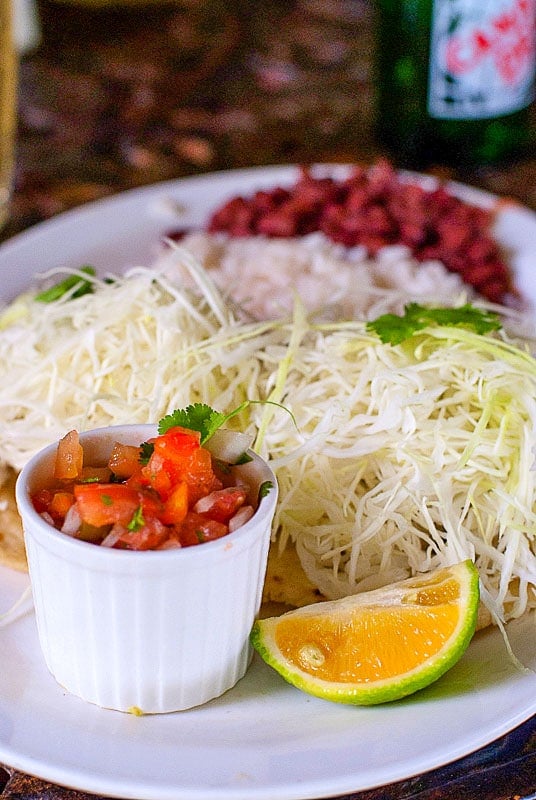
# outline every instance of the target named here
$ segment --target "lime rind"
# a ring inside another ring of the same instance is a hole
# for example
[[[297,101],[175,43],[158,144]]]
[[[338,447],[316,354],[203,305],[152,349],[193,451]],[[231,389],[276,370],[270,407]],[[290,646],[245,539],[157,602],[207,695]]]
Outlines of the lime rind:
[[[363,705],[375,705],[401,699],[418,691],[435,682],[458,662],[468,647],[476,630],[479,600],[479,576],[474,564],[469,560],[448,568],[456,577],[460,586],[460,618],[457,626],[443,647],[429,660],[402,675],[368,683],[355,683],[331,682],[316,678],[288,661],[276,644],[275,633],[279,616],[260,620],[254,624],[250,637],[251,643],[265,662],[275,670],[288,682],[304,692],[320,698],[344,704]],[[339,601],[329,601],[287,613],[332,613],[334,608],[342,603],[349,608],[353,598],[349,597]],[[357,606],[366,604],[366,595],[378,595],[378,590],[355,597]],[[396,590],[411,581],[402,581],[388,588]]]

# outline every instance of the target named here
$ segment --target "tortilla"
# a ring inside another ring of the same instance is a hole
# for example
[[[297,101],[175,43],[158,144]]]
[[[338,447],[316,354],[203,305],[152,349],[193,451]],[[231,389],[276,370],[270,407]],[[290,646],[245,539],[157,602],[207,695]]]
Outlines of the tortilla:
[[[289,542],[283,551],[279,552],[277,543],[273,543],[270,548],[263,594],[263,603],[278,603],[293,607],[301,607],[327,599],[321,593],[307,577],[304,571],[294,546]]]
[[[0,564],[19,571],[27,571],[28,568],[24,543],[22,525],[15,501],[15,485],[17,473],[9,467],[0,465]]]

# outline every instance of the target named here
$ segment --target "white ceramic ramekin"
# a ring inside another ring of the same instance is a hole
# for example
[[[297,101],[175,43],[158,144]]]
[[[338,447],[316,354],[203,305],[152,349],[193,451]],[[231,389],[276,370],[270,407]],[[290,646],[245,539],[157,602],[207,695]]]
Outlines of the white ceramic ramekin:
[[[71,693],[99,706],[124,711],[159,713],[186,709],[202,704],[231,688],[244,674],[252,657],[248,636],[260,606],[271,530],[277,497],[277,484],[273,472],[264,461],[251,452],[253,460],[239,469],[255,491],[263,481],[271,481],[274,487],[262,498],[254,516],[238,530],[218,540],[183,549],[139,552],[116,550],[77,540],[54,529],[34,510],[29,496],[50,483],[57,445],[51,445],[32,458],[20,474],[15,492],[22,519],[40,643],[48,669],[60,684]],[[156,434],[155,426],[129,425],[93,430],[79,435],[89,464],[105,463],[114,441],[137,445]]]

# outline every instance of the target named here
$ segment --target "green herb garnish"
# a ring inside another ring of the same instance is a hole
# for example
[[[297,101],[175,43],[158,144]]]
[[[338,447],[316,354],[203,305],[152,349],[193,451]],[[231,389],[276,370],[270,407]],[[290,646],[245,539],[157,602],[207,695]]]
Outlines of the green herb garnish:
[[[273,489],[273,485],[272,481],[264,481],[259,488],[258,497],[259,501],[266,496],[267,496],[271,489]]]
[[[502,327],[498,314],[477,308],[469,304],[454,308],[427,308],[416,303],[410,303],[405,306],[405,312],[403,316],[392,314],[385,314],[366,324],[367,330],[376,333],[382,342],[396,345],[410,338],[417,332],[431,326],[457,326],[471,329],[478,334],[484,334]]]
[[[245,452],[240,456],[238,457],[234,463],[234,465],[242,465],[250,462],[253,460],[251,456],[246,452]]]
[[[289,410],[279,404],[271,401],[254,401],[246,400],[230,412],[226,414],[221,412],[217,412],[208,405],[203,403],[196,403],[188,406],[184,409],[178,409],[161,419],[158,426],[158,432],[161,436],[171,428],[177,426],[200,432],[202,445],[220,428],[230,419],[244,410],[251,404],[260,403],[272,404],[284,409],[290,414]]]
[[[201,433],[201,444],[204,444],[213,434],[218,429],[229,419],[247,407],[248,402],[246,401],[227,415],[216,411],[206,404],[200,403],[196,403],[188,406],[184,409],[179,409],[161,419],[158,426],[158,431],[160,435],[165,434],[171,427],[180,426],[184,428],[197,431]]]
[[[92,281],[85,279],[79,275],[71,275],[47,289],[39,293],[35,296],[35,300],[39,302],[48,303],[56,301],[72,290],[71,298],[77,298],[90,293],[94,293],[94,285]],[[93,277],[96,273],[95,269],[90,266],[84,266],[79,271]]]
[[[149,442],[143,442],[140,446],[140,451],[139,462],[143,465],[147,465],[154,450],[154,444]]]
[[[136,509],[136,510],[127,526],[127,529],[134,532],[139,530],[145,525],[145,521],[141,505]]]

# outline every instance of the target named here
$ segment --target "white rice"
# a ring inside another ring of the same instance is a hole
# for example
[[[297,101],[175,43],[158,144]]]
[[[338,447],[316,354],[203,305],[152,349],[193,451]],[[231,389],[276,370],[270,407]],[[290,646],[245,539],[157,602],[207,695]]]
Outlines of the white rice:
[[[400,312],[408,301],[449,305],[473,298],[475,294],[456,273],[450,273],[440,261],[417,262],[407,247],[401,245],[387,246],[374,258],[368,257],[363,247],[348,248],[333,243],[320,233],[313,233],[304,237],[287,239],[262,237],[230,238],[225,235],[196,232],[187,235],[181,242],[209,272],[213,280],[227,299],[241,308],[246,315],[256,320],[277,318],[291,311],[296,293],[300,296],[306,308],[324,319],[371,319],[387,311]]]

